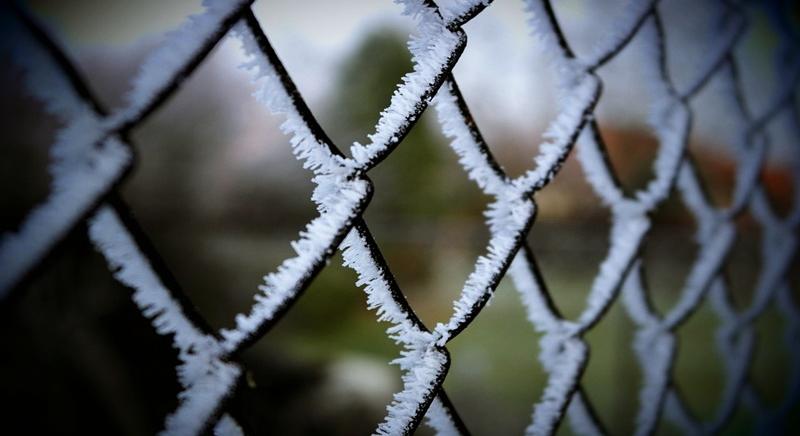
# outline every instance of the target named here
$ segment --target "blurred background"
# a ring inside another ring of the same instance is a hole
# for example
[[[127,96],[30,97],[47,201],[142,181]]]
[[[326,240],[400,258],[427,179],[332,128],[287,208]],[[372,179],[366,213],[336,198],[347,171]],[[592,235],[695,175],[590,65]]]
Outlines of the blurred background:
[[[120,191],[193,302],[214,328],[229,327],[235,314],[248,309],[262,277],[292,253],[289,243],[315,214],[310,176],[294,159],[280,122],[251,96],[256,88],[249,73],[237,67],[245,58],[236,40],[225,39],[172,99],[130,134],[138,152],[137,166]],[[72,234],[36,279],[0,307],[0,397],[4,427],[18,433],[148,434],[160,430],[164,416],[176,407],[175,355],[168,338],[158,336],[130,300],[131,291],[116,283],[81,228]],[[337,254],[285,318],[244,355],[248,380],[233,399],[232,409],[245,429],[258,434],[367,434],[380,422],[393,393],[401,388],[399,369],[387,363],[399,352],[365,304],[365,297]],[[395,153],[369,174],[377,189],[365,217],[410,304],[429,326],[448,318],[452,303],[488,240],[482,212],[490,200],[467,179],[430,109]],[[406,44],[415,24],[390,0],[290,1],[256,1],[255,13],[314,113],[340,148],[365,141],[401,76],[412,69]],[[454,72],[473,114],[502,166],[513,176],[532,166],[542,131],[556,113],[555,77],[540,43],[531,36],[520,1],[498,0],[465,27],[470,41]],[[471,326],[448,346],[454,360],[444,386],[474,434],[520,434],[547,380],[537,357],[539,336],[528,322],[514,287],[504,278],[492,302]],[[186,15],[202,10],[199,1],[35,1],[27,4],[59,39],[106,107],[119,107],[141,61]],[[528,238],[558,307],[570,318],[582,311],[589,287],[608,248],[609,213],[596,198],[572,155],[555,181],[538,195],[539,215]],[[0,121],[4,138],[0,154],[0,231],[14,230],[49,190],[48,149],[59,126],[22,88],[20,75],[4,52],[0,69]],[[605,84],[597,115],[612,161],[629,193],[646,184],[658,145],[646,119],[649,104],[639,47],[635,42],[600,72]],[[599,415],[613,434],[632,432],[641,376],[632,348],[633,324],[618,303],[587,336],[592,356],[582,382]],[[644,249],[650,295],[662,312],[675,302],[697,251],[694,221],[676,193],[654,213],[655,224]],[[680,347],[673,377],[696,415],[710,419],[721,397],[724,379],[722,362],[713,342],[718,319],[706,304],[678,331]],[[692,105],[695,113],[690,149],[717,206],[729,204],[736,168],[731,139],[736,132],[713,80]],[[662,7],[667,30],[670,72],[679,85],[687,81],[705,55],[714,13],[689,0],[664,0]],[[736,50],[752,110],[758,113],[782,78],[771,75],[777,40],[760,9],[751,5],[753,25]],[[760,342],[750,376],[768,405],[781,404],[790,368],[782,336],[785,322],[773,307],[756,323]],[[578,53],[589,53],[595,42],[613,29],[622,1],[558,0],[555,10]],[[738,307],[748,306],[760,266],[759,227],[746,212],[737,221],[739,235],[725,272]],[[789,142],[780,119],[770,126],[773,145],[762,179],[777,210],[787,212],[793,195],[791,161],[798,144]],[[740,408],[724,433],[749,433],[754,420],[748,409]],[[796,296],[800,285],[800,269],[795,261],[790,274]],[[665,422],[662,435],[677,432]],[[797,7],[789,20],[797,26]]]

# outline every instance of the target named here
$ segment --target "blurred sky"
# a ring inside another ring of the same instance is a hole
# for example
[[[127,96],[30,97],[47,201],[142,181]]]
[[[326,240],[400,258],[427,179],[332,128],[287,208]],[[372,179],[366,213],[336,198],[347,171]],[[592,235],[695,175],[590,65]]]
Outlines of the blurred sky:
[[[514,135],[532,143],[556,112],[555,80],[539,44],[530,34],[521,1],[497,0],[487,10],[465,26],[469,39],[468,46],[454,72],[480,125],[490,140],[499,135]],[[256,2],[254,8],[268,35],[306,98],[312,103],[322,101],[330,92],[332,73],[365,36],[376,29],[399,29],[407,34],[413,30],[413,21],[400,15],[401,7],[388,0],[313,0],[309,1],[273,0]],[[29,3],[67,42],[73,52],[109,49],[120,51],[133,44],[157,41],[158,36],[179,25],[186,15],[203,10],[200,0],[176,0],[116,1],[76,0],[61,2],[34,0]],[[674,0],[663,4],[662,11],[667,22],[671,72],[680,86],[708,54],[709,30],[713,25],[713,12],[691,0]],[[641,60],[634,45],[600,71],[604,81],[604,96],[597,110],[601,121],[644,127],[647,121],[646,86],[640,71]],[[614,28],[626,2],[619,0],[592,1],[578,0],[561,0],[554,3],[557,14],[571,18],[562,21],[570,41],[579,53],[587,53]],[[756,113],[779,81],[766,75],[775,41],[764,29],[766,24],[757,18],[740,52],[741,73],[750,86],[748,97]],[[720,132],[735,132],[721,102],[714,98],[713,92],[703,92],[694,104],[699,115],[693,133],[706,144],[720,145]],[[235,46],[220,50],[236,65],[242,53]],[[778,155],[792,146],[779,139],[773,147]],[[781,138],[780,128],[772,134]]]

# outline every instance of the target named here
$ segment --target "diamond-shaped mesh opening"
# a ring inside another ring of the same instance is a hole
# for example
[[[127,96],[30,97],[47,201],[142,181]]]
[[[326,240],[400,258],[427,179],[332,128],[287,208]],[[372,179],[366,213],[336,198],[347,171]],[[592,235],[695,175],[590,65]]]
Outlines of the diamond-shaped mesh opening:
[[[688,276],[700,253],[700,249],[695,239],[697,225],[694,219],[686,209],[679,192],[673,191],[665,201],[652,216],[652,226],[643,249],[643,259],[648,289],[648,296],[658,312],[663,314],[668,312],[680,298]],[[669,256],[664,255],[669,252]]]
[[[535,255],[556,304],[566,319],[573,319],[584,309],[586,296],[601,262],[606,258],[609,248],[609,229],[611,219],[609,212],[601,203],[585,180],[579,164],[575,159],[568,159],[558,176],[546,189],[536,195],[538,211],[536,221],[529,232],[527,240]]]
[[[761,82],[768,84],[763,88],[748,86],[741,87],[745,99],[755,113],[760,113],[771,105],[770,99],[781,83],[779,72],[769,68],[777,60],[775,56],[779,49],[780,39],[770,32],[770,19],[765,8],[751,7],[747,11],[751,24],[746,30],[735,50],[738,57],[747,61],[740,64],[738,69],[743,84],[752,84]]]
[[[760,175],[760,182],[772,208],[779,217],[786,217],[795,207],[795,200],[798,196],[794,189],[796,185],[795,180],[798,176],[797,171],[797,144],[779,130],[782,123],[776,121],[770,125],[775,128],[769,129],[770,146],[767,150],[764,167]]]
[[[484,222],[483,213],[490,200],[466,177],[454,154],[438,131],[438,124],[431,107],[424,115],[405,140],[382,165],[369,173],[375,185],[375,195],[364,216],[401,288],[418,315],[429,325],[447,318],[451,311],[452,301],[458,294],[478,255],[483,253],[489,233]]]
[[[697,142],[691,142],[690,149],[692,159],[695,163],[695,167],[700,179],[701,179],[712,204],[719,207],[729,206],[733,199],[735,182],[737,169],[737,164],[727,153],[723,153],[718,150],[714,150],[714,146]]]
[[[376,323],[374,315],[366,309],[363,299],[363,291],[353,286],[355,276],[351,270],[342,266],[342,257],[337,254],[331,258],[330,263],[305,292],[306,297],[298,301],[297,306],[285,317],[285,322],[275,327],[273,341],[260,341],[265,348],[277,344],[294,355],[311,360],[323,360],[349,354],[370,356],[384,362],[396,356],[397,346],[383,333],[388,324]],[[338,320],[340,316],[347,319],[331,324],[333,319]]]
[[[582,382],[586,394],[602,422],[607,426],[608,431],[614,434],[627,434],[632,432],[635,427],[634,417],[639,405],[638,391],[641,386],[641,370],[631,346],[634,336],[634,327],[622,306],[617,304],[610,308],[606,315],[585,336],[590,348],[590,358]]]
[[[645,188],[647,184],[654,177],[652,163],[658,152],[658,142],[649,132],[638,125],[623,125],[616,127],[601,127],[601,135],[606,146],[607,155],[624,190],[628,194],[632,194],[640,189]],[[604,124],[602,115],[598,117],[601,125],[609,126],[608,122]]]
[[[708,44],[714,41],[714,37],[722,37],[727,29],[723,26],[724,21],[720,20],[719,11],[716,5],[710,2],[693,2],[689,0],[677,0],[659,4],[659,9],[665,29],[665,39],[666,51],[670,54],[666,59],[669,73],[673,83],[680,89],[685,89],[695,78],[699,69],[710,60]]]
[[[537,359],[540,335],[531,328],[523,308],[519,303],[519,297],[510,280],[504,279],[500,284],[490,306],[486,308],[471,326],[448,346],[452,359],[450,371],[445,383],[445,388],[469,427],[476,434],[520,434],[530,421],[531,405],[540,395],[547,378]],[[485,414],[489,419],[479,418]]]
[[[411,22],[407,19],[396,19],[392,5],[379,3],[363,5],[358,14],[341,17],[343,9],[330,2],[318,1],[309,6],[327,20],[316,20],[298,12],[288,1],[274,4],[258,4],[254,9],[257,17],[271,37],[270,41],[306,102],[333,142],[347,156],[354,141],[364,144],[371,142],[367,135],[373,133],[381,111],[387,106],[403,75],[412,71],[411,55],[407,47]],[[348,37],[331,37],[331,33]]]
[[[644,54],[641,37],[636,37],[633,42],[607,63],[598,73],[604,82],[603,93],[594,113],[609,163],[625,193],[631,195],[644,188],[655,176],[653,167],[660,145],[648,118],[654,106],[647,84],[649,79],[643,70]],[[594,10],[603,8],[595,5]]]
[[[716,341],[716,335],[719,325],[719,319],[708,303],[704,301],[677,331],[678,344],[678,351],[673,370],[673,378],[681,393],[686,407],[701,419],[707,421],[712,419],[723,399],[722,393],[725,387],[725,378],[724,357],[720,356]]]
[[[774,164],[767,167],[761,176],[761,181],[770,200],[771,205],[779,216],[785,216],[792,210],[792,199],[794,195],[792,187],[793,170],[786,165]]]
[[[399,348],[385,335],[386,323],[375,323],[374,314],[366,310],[363,291],[353,286],[354,273],[341,265],[343,259],[337,254],[331,258],[330,264],[323,270],[279,324],[269,331],[268,338],[255,343],[244,355],[245,364],[254,368],[246,395],[240,401],[240,407],[264,412],[253,422],[265,428],[277,420],[278,426],[292,432],[312,432],[336,428],[336,434],[350,434],[368,431],[379,423],[393,393],[400,388],[398,367],[385,364],[396,356]],[[288,404],[275,404],[275,392],[285,392]],[[309,412],[308,404],[320,405]],[[303,420],[302,429],[294,425]]]
[[[736,220],[737,236],[723,270],[728,282],[729,293],[737,308],[747,308],[752,304],[758,283],[759,274],[763,274],[764,263],[762,249],[762,238],[763,232],[749,214],[744,214]]]
[[[529,14],[522,13],[522,4],[498,2],[464,26],[469,41],[453,71],[460,90],[469,105],[470,112],[497,161],[509,177],[517,177],[532,167],[532,157],[538,153],[541,136],[549,121],[557,115],[556,107],[558,75],[548,64],[546,47],[536,38],[529,35],[527,21]],[[504,80],[493,80],[500,76]]]
[[[227,39],[184,84],[180,92],[132,133],[141,164],[122,188],[125,199],[129,201],[142,225],[193,302],[215,327],[229,325],[234,315],[249,308],[264,274],[294,252],[289,243],[316,213],[309,199],[312,189],[308,174],[294,159],[287,139],[278,128],[281,119],[273,116],[251,95],[255,88],[248,73],[238,69],[229,60],[240,55],[234,41]]]
[[[725,77],[715,76],[709,80],[708,85],[701,90],[691,102],[693,125],[689,140],[688,150],[693,166],[712,205],[719,208],[728,207],[732,204],[736,183],[737,172],[743,171],[743,164],[737,157],[737,148],[742,146],[740,134],[743,127],[736,116],[719,117],[714,114],[733,113],[730,100],[726,98],[728,91],[725,87]],[[752,144],[743,144],[749,148]]]
[[[372,133],[380,113],[387,105],[402,76],[412,70],[411,57],[407,45],[414,21],[404,16],[397,16],[397,6],[387,2],[365,2],[354,10],[323,0],[307,1],[301,9],[292,0],[279,0],[272,2],[256,2],[252,10],[270,39],[271,43],[304,99],[332,140],[344,154],[348,154],[353,141],[368,143],[367,134]]]

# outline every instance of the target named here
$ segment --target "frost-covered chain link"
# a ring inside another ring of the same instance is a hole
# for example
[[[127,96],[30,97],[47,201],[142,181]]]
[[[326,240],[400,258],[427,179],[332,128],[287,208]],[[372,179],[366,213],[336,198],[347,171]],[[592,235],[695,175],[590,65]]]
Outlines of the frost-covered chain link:
[[[71,105],[50,104],[51,109],[60,115],[75,114],[75,119],[59,132],[51,151],[54,161],[50,168],[53,179],[49,197],[31,211],[17,232],[4,234],[0,240],[0,296],[6,295],[74,226],[97,206],[97,201],[117,184],[131,165],[130,154],[118,145],[118,138],[150,114],[178,89],[186,76],[191,74],[243,10],[247,9],[253,0],[226,1],[207,0],[205,13],[191,16],[182,27],[168,35],[166,42],[149,56],[133,81],[124,106],[106,117],[96,118],[78,103]],[[47,99],[48,85],[59,85],[62,80],[52,75],[44,77],[45,81],[37,81],[37,75],[46,74],[36,69],[38,60],[24,59],[27,55],[21,46],[14,46],[15,38],[6,38],[3,42],[6,50],[14,54],[28,73],[25,79],[35,96]],[[16,26],[14,15],[5,12],[2,18],[9,30]],[[3,8],[8,10],[10,2],[4,2]]]
[[[696,218],[697,226],[696,241],[700,251],[687,277],[677,303],[664,315],[659,315],[648,302],[646,281],[642,278],[643,262],[637,259],[625,282],[624,301],[628,312],[639,327],[634,345],[644,375],[637,426],[638,434],[653,433],[667,399],[667,416],[686,432],[715,434],[724,427],[743,398],[742,390],[747,387],[749,367],[754,357],[755,332],[752,324],[776,298],[776,292],[789,287],[785,282],[788,268],[794,258],[797,235],[795,217],[800,203],[795,202],[793,210],[784,221],[772,211],[758,177],[766,153],[767,141],[765,129],[775,116],[786,110],[790,123],[797,123],[796,107],[788,98],[797,82],[796,64],[788,63],[777,73],[788,81],[788,85],[780,86],[761,116],[751,116],[743,96],[734,49],[737,40],[745,29],[746,17],[734,3],[720,9],[721,29],[715,29],[715,40],[709,45],[707,61],[697,77],[679,96],[687,104],[713,76],[721,83],[728,114],[739,128],[732,139],[738,164],[731,204],[726,207],[716,207],[707,196],[693,161],[688,157],[683,160],[678,176],[677,187],[684,203]],[[677,392],[671,374],[676,355],[675,332],[703,302],[709,292],[713,308],[722,321],[717,337],[718,349],[725,368],[725,389],[711,421],[701,422],[690,415]],[[761,251],[762,265],[751,306],[739,313],[734,309],[721,271],[736,235],[735,219],[749,203],[752,214],[761,225],[764,232]],[[791,313],[795,305],[785,293],[786,313]],[[789,396],[779,413],[785,414],[793,399]],[[800,151],[794,148],[789,151],[795,161]],[[795,148],[800,138],[794,131],[793,138]],[[772,418],[767,426],[780,421]],[[790,334],[793,328],[790,315]],[[757,413],[761,418],[769,414]]]
[[[704,63],[684,92],[677,91],[667,74],[663,30],[656,7],[639,2],[638,7],[628,7],[630,28],[624,26],[611,49],[601,48],[585,70],[592,71],[609,59],[631,38],[641,24],[646,24],[641,34],[652,57],[648,62],[652,99],[656,102],[651,120],[661,147],[655,163],[656,178],[631,198],[625,197],[603,152],[602,140],[594,122],[581,137],[580,161],[593,188],[613,212],[611,249],[590,292],[589,306],[580,316],[577,325],[562,321],[543,291],[544,285],[531,256],[520,254],[510,272],[528,305],[531,321],[545,333],[541,345],[541,360],[551,377],[542,400],[535,408],[529,434],[548,434],[554,431],[568,397],[573,396],[576,402],[570,410],[574,431],[586,434],[598,434],[603,430],[586,408],[585,400],[578,390],[578,381],[587,357],[586,345],[578,339],[580,333],[591,327],[614,300],[621,278],[627,275],[625,304],[630,314],[639,325],[634,348],[640,360],[644,377],[636,428],[637,434],[651,434],[657,425],[671,381],[670,375],[676,351],[674,331],[699,305],[730,250],[735,232],[733,221],[754,190],[761,195],[759,221],[769,226],[762,253],[768,264],[759,280],[754,304],[741,315],[733,315],[730,305],[716,309],[728,311],[731,326],[722,327],[719,344],[726,363],[726,388],[718,412],[711,423],[683,428],[690,432],[718,432],[729,418],[740,397],[739,393],[752,357],[752,322],[768,305],[774,291],[780,288],[783,300],[790,299],[788,284],[778,282],[786,279],[786,271],[795,254],[796,236],[792,221],[793,213],[783,224],[772,214],[757,178],[765,152],[762,140],[738,152],[739,165],[732,205],[724,210],[714,209],[706,199],[690,159],[683,158],[691,119],[690,101],[726,63],[733,63],[733,49],[744,29],[744,18],[735,13],[715,35]],[[690,274],[678,304],[662,319],[649,306],[641,275],[640,246],[650,224],[647,216],[668,194],[679,170],[683,198],[699,219],[701,252]],[[492,159],[461,98],[453,82],[447,96],[439,96],[440,119],[465,168],[486,193],[495,195],[503,190],[504,176]],[[570,68],[568,64],[576,61],[548,3],[534,3],[534,27],[557,55],[555,63],[562,77],[572,78],[580,74],[580,66]],[[796,72],[792,63],[786,63],[787,70],[780,73],[790,81],[778,90],[773,102],[761,117],[740,120],[745,141],[750,143],[780,110],[776,106],[796,110],[786,96],[795,89]],[[546,164],[559,159],[539,157],[537,169],[524,175],[538,187],[547,183],[550,169]],[[797,388],[792,384],[788,398],[776,414],[788,412]],[[574,130],[561,129],[554,138],[570,138]],[[797,313],[791,300],[783,313]],[[572,103],[571,110],[576,111],[585,107]],[[794,340],[794,325],[790,325],[790,340]],[[579,83],[573,82],[571,91],[579,90]],[[614,231],[626,224],[625,232]],[[714,285],[724,285],[718,277]],[[572,353],[566,360],[561,354]],[[546,144],[539,149],[549,151]]]
[[[186,316],[170,295],[180,291],[166,288],[153,271],[149,260],[130,235],[131,230],[117,215],[120,209],[101,205],[89,223],[92,240],[107,259],[118,280],[134,289],[134,299],[162,334],[172,334],[182,362],[178,372],[184,388],[179,409],[166,420],[166,433],[194,434],[202,431],[219,411],[225,396],[229,395],[240,368],[226,361],[263,334],[292,304],[331,255],[363,210],[371,193],[371,184],[362,174],[386,157],[413,126],[465,45],[464,35],[458,27],[482,9],[483,4],[463,2],[450,9],[450,20],[428,24],[417,42],[423,59],[415,59],[415,71],[404,77],[404,83],[383,115],[370,144],[352,146],[352,159],[345,158],[330,142],[311,116],[249,9],[249,3],[207,1],[205,13],[191,17],[179,30],[168,35],[166,44],[147,59],[131,88],[128,106],[104,118],[97,113],[87,116],[98,125],[85,125],[76,121],[75,108],[64,109],[66,128],[95,136],[70,140],[65,147],[54,147],[52,154],[73,164],[70,175],[96,179],[74,163],[95,158],[92,141],[120,135],[140,122],[172,92],[236,21],[241,23],[236,30],[248,53],[255,56],[252,68],[267,78],[263,101],[274,111],[288,115],[282,129],[293,136],[293,151],[315,174],[314,180],[318,186],[312,198],[317,203],[320,214],[292,246],[299,255],[284,262],[275,273],[268,275],[251,312],[236,317],[236,328],[222,330],[218,335],[202,333]],[[110,187],[94,192],[78,189],[88,205],[71,215],[62,214],[64,206],[51,200],[40,206],[59,222],[51,236],[30,232],[7,236],[1,249],[10,254],[21,247],[31,247],[29,260],[15,271],[7,268],[5,291],[20,280],[27,270],[55,244],[59,232],[63,235],[80,221],[80,213],[85,214],[112,191]],[[416,426],[436,393],[435,409],[441,412],[430,421],[441,430],[463,431],[449,401],[439,389],[449,358],[443,349],[424,351],[423,355],[440,380],[425,398],[411,414],[403,410],[409,401],[397,400],[396,410],[382,427],[386,433],[408,432]],[[29,28],[14,32],[25,36],[29,30],[41,37],[37,43],[51,49],[42,62],[27,62],[27,51],[19,48],[15,59],[34,74],[43,71],[58,79],[59,72],[72,78],[71,87],[86,88],[66,57],[22,9],[19,17]],[[65,99],[38,92],[37,86],[30,87],[48,106],[63,109]],[[225,416],[214,429],[218,434],[239,429],[230,417]],[[37,221],[35,212],[25,225],[32,228],[48,226]],[[61,185],[80,187],[56,178],[54,193]],[[411,384],[417,379],[415,371],[403,376]],[[53,87],[69,95],[70,86]],[[120,169],[110,180],[117,181],[123,175]],[[424,377],[416,385],[433,385]],[[406,398],[417,395],[417,389],[407,392]],[[84,147],[80,151],[62,149]],[[394,294],[404,300],[398,289]]]
[[[697,242],[701,247],[708,243],[713,229],[723,226],[733,227],[733,219],[747,207],[762,230],[761,269],[755,284],[753,302],[739,312],[734,306],[726,283],[718,270],[710,272],[709,299],[721,322],[717,335],[717,347],[725,368],[725,386],[722,399],[711,422],[701,422],[692,417],[676,392],[669,392],[668,416],[686,431],[697,433],[715,433],[721,430],[739,403],[743,403],[758,416],[758,434],[772,434],[779,432],[798,397],[798,362],[797,358],[798,308],[791,294],[786,273],[796,255],[798,218],[800,214],[800,202],[797,193],[800,183],[797,170],[800,166],[800,132],[796,102],[793,94],[797,84],[800,62],[793,35],[782,33],[783,49],[775,54],[776,74],[786,81],[779,86],[759,115],[753,115],[745,99],[734,53],[729,50],[722,62],[721,80],[731,117],[739,128],[731,141],[737,155],[739,165],[732,204],[724,209],[715,208],[707,198],[691,162],[687,161],[681,173],[679,184],[685,202],[696,217],[698,224]],[[754,358],[756,338],[754,324],[770,304],[775,304],[787,321],[786,344],[791,353],[792,372],[789,377],[787,395],[777,409],[768,411],[750,384],[748,372]],[[772,208],[757,175],[770,141],[767,126],[781,121],[792,143],[789,158],[792,162],[795,197],[792,208],[786,216],[780,217]],[[721,14],[729,21],[744,21],[743,12],[732,3]],[[688,308],[699,305],[702,296],[684,294],[690,302],[683,305]],[[672,328],[686,318],[688,314],[674,317]]]
[[[265,334],[288,310],[339,247],[344,265],[353,268],[379,320],[391,323],[386,333],[403,348],[396,362],[402,370],[403,389],[395,395],[376,434],[408,434],[424,419],[439,434],[465,434],[466,428],[441,386],[451,362],[445,344],[464,331],[484,308],[508,270],[535,329],[542,333],[539,357],[549,377],[526,433],[553,434],[566,413],[573,430],[581,435],[606,433],[579,382],[590,357],[583,335],[599,322],[622,290],[624,306],[638,327],[634,346],[644,377],[636,425],[637,434],[652,434],[663,412],[688,433],[712,433],[721,429],[740,401],[761,413],[764,429],[775,429],[800,395],[800,374],[793,372],[786,401],[777,410],[767,411],[747,379],[755,340],[753,322],[776,300],[788,322],[787,336],[796,369],[800,360],[800,314],[785,276],[796,250],[800,200],[785,219],[775,214],[758,179],[769,140],[765,127],[781,117],[797,139],[800,128],[793,94],[800,68],[797,55],[783,56],[779,69],[788,80],[762,112],[751,116],[742,96],[734,49],[745,27],[745,17],[734,3],[721,8],[723,28],[715,32],[705,60],[685,89],[676,89],[667,71],[663,29],[656,0],[631,1],[590,55],[580,56],[573,51],[548,0],[525,0],[532,28],[546,48],[559,78],[558,114],[546,131],[533,169],[512,180],[495,161],[470,113],[451,72],[467,41],[461,26],[489,6],[489,0],[397,0],[417,22],[417,30],[409,43],[414,69],[403,77],[366,144],[353,143],[348,157],[330,140],[307,106],[245,1],[206,0],[204,13],[192,16],[147,59],[134,80],[125,106],[107,116],[63,53],[23,9],[1,17],[21,42],[6,48],[26,74],[26,86],[64,126],[52,148],[52,194],[29,214],[20,231],[0,241],[0,296],[8,292],[77,224],[87,219],[90,237],[119,281],[134,290],[133,299],[161,334],[170,334],[179,357],[180,405],[165,421],[166,434],[197,434],[214,425],[214,434],[242,434],[242,429],[223,411],[242,370],[235,356]],[[290,137],[293,153],[313,175],[313,200],[319,213],[292,244],[296,254],[266,276],[251,310],[236,317],[234,326],[214,333],[193,309],[114,190],[130,165],[133,148],[122,139],[179,87],[223,36],[229,33],[241,42],[262,104],[286,119],[280,128]],[[494,199],[486,211],[491,238],[454,303],[452,316],[429,330],[408,305],[362,216],[373,192],[367,172],[391,155],[433,99],[444,132],[471,180]],[[550,183],[577,143],[577,157],[592,188],[613,216],[609,249],[589,290],[585,309],[574,321],[563,318],[553,302],[526,237],[535,217],[534,194]],[[593,112],[601,95],[602,82],[595,73],[636,39],[653,101],[650,123],[659,142],[652,181],[633,195],[625,195],[608,160]],[[699,253],[677,304],[662,317],[649,305],[640,250],[651,226],[650,216],[676,186],[697,220]],[[732,114],[742,129],[734,143],[739,163],[732,205],[720,209],[710,203],[686,147],[692,116],[691,101],[713,77],[722,77]],[[727,369],[725,395],[712,422],[697,422],[679,396],[670,373],[677,350],[674,333],[708,295],[721,319],[718,347]],[[752,305],[742,312],[735,311],[720,272],[735,236],[734,218],[748,206],[764,230],[762,256],[764,262]]]
[[[75,223],[67,210],[63,216],[58,213],[60,190],[80,207],[105,199],[87,220],[90,238],[106,259],[116,279],[134,290],[133,299],[146,317],[151,319],[158,333],[171,335],[180,363],[177,369],[179,382],[183,388],[180,407],[166,418],[164,434],[194,434],[202,432],[221,411],[222,401],[237,383],[241,370],[239,365],[221,358],[219,341],[193,309],[182,301],[177,289],[172,289],[164,283],[169,274],[158,270],[160,260],[156,252],[147,253],[147,239],[120,198],[113,193],[109,195],[80,184],[98,177],[88,170],[98,165],[97,161],[104,158],[93,137],[86,135],[106,123],[109,117],[68,60],[50,38],[23,9],[4,10],[6,29],[13,37],[13,59],[27,73],[25,86],[42,102],[47,112],[67,126],[58,136],[67,140],[57,142],[51,149],[54,194],[37,210],[60,222],[50,224],[66,233]],[[121,171],[134,149],[117,134],[105,140],[106,147],[116,147],[121,157],[113,161],[113,170]],[[226,414],[215,428],[215,433],[235,435],[238,425]],[[148,106],[151,97],[142,97],[128,108]],[[164,84],[175,78],[153,81],[158,92],[165,92]],[[31,229],[39,226],[35,210],[26,223]],[[192,24],[218,25],[207,17],[196,19]],[[8,20],[9,13],[19,13],[19,20]],[[108,172],[106,181],[122,175]],[[24,226],[18,241],[26,241]],[[43,241],[39,239],[26,242],[34,245]],[[163,51],[156,51],[153,56],[163,56]],[[175,63],[177,68],[186,68],[184,64]],[[154,67],[143,69],[144,76]],[[11,248],[19,242],[12,239]],[[70,135],[79,133],[83,135],[77,138]],[[5,240],[3,249],[9,248]]]

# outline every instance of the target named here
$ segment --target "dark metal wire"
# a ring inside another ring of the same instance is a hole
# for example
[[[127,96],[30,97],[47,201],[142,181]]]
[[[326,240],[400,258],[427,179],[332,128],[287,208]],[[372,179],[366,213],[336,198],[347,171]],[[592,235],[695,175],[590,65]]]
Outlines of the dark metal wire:
[[[272,66],[296,110],[316,141],[325,145],[333,156],[345,157],[314,117],[250,8],[251,1],[247,1],[224,18],[220,25],[184,63],[164,86],[139,111],[114,125],[100,140],[116,136],[135,152],[126,135],[175,93],[235,24],[242,22],[252,34],[262,55]],[[446,27],[460,38],[456,48],[430,85],[422,94],[409,117],[396,129],[386,147],[353,172],[351,178],[365,181],[372,187],[366,174],[391,154],[426,110],[430,101],[444,86],[452,93],[462,118],[485,160],[496,176],[505,181],[511,181],[491,153],[452,75],[452,71],[466,45],[466,35],[460,27],[479,14],[491,2],[481,2],[446,23]],[[417,316],[398,286],[363,217],[371,195],[356,207],[353,218],[337,230],[331,242],[311,268],[294,286],[293,296],[234,349],[220,358],[236,361],[238,355],[267,333],[288,311],[323,268],[349,232],[356,232],[367,244],[369,255],[378,266],[388,283],[391,297],[419,331],[430,332]],[[193,305],[117,191],[124,178],[124,174],[70,226],[75,229],[104,203],[111,206],[170,293],[180,304],[187,317],[199,330],[218,337]],[[514,249],[505,257],[483,293],[460,323],[449,331],[448,341],[456,337],[472,323],[483,309],[516,256],[536,280],[547,309],[556,319],[564,320],[552,298],[525,237],[534,221],[532,214],[525,225],[514,237]],[[655,0],[647,13],[640,16],[629,33],[600,55],[592,65],[586,66],[586,72],[592,74],[620,53],[649,20],[653,22],[661,45],[659,71],[670,92],[685,103],[700,91],[722,66],[727,67],[739,82],[733,52],[727,50],[692,89],[680,96],[673,86],[666,65],[663,28]],[[85,80],[62,49],[24,8],[13,5],[18,17],[56,63],[78,95],[100,116],[109,115],[94,96]],[[599,91],[583,110],[582,123],[570,134],[568,148],[549,174],[524,194],[529,197],[542,188],[554,177],[584,128],[596,144],[610,179],[617,188],[622,187],[611,163],[597,123],[592,115],[600,96]],[[413,432],[422,420],[432,401],[438,399],[452,419],[454,427],[463,435],[469,432],[442,386],[451,359],[445,346],[436,346],[445,357],[445,365],[418,405],[415,414],[404,430],[405,434]],[[596,429],[606,432],[580,382],[585,361],[576,378],[570,382],[568,394],[560,404],[556,421],[561,422],[571,400],[581,399]],[[576,57],[549,1],[544,0],[544,9],[564,57],[571,59]],[[752,123],[754,131],[760,131],[786,104],[793,104],[793,96],[788,96]],[[602,318],[610,304],[576,334],[581,336]],[[218,409],[203,427],[207,430],[224,411],[226,402],[220,402]],[[740,85],[736,84],[737,98],[743,111],[747,113]],[[682,162],[696,175],[697,170],[690,156]],[[434,13],[439,14],[438,6],[430,0],[425,2]],[[679,388],[672,383],[670,393],[680,399]],[[691,313],[691,309],[675,325],[681,324]],[[613,300],[619,292],[620,282],[614,290]],[[38,264],[38,269],[47,262],[44,257]],[[659,400],[663,402],[668,392],[664,391]],[[48,256],[60,245],[55,243]],[[24,278],[16,287],[24,286]],[[36,273],[35,268],[26,278]]]

